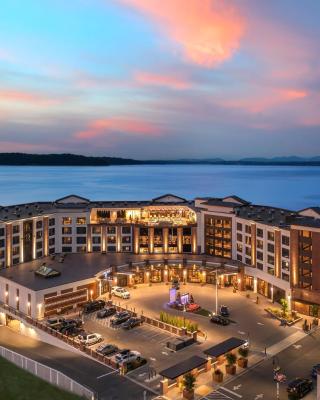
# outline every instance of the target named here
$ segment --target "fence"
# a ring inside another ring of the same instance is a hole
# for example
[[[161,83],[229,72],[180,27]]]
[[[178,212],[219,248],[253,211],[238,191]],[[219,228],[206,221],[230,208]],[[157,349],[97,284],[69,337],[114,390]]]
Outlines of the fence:
[[[94,392],[82,385],[60,372],[36,361],[28,358],[22,355],[12,351],[4,347],[0,346],[0,355],[4,358],[13,363],[19,367],[26,370],[36,376],[66,391],[71,392],[75,394],[90,400],[93,400],[97,398]]]

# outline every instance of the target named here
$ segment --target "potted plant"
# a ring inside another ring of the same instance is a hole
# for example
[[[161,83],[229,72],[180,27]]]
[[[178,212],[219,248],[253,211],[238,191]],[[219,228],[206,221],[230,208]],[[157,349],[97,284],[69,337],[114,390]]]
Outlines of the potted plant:
[[[226,369],[226,373],[232,375],[234,375],[236,372],[236,365],[235,365],[237,358],[235,354],[231,353],[227,353],[225,357],[227,362]]]
[[[217,369],[213,372],[213,380],[218,383],[221,383],[223,380],[223,373],[219,368]]]
[[[237,361],[239,367],[243,368],[247,368],[248,364],[248,360],[247,358],[249,350],[246,348],[240,347],[238,351],[240,357]]]
[[[194,390],[196,378],[192,373],[188,373],[184,375],[183,382],[183,397],[188,400],[193,400],[194,398]]]

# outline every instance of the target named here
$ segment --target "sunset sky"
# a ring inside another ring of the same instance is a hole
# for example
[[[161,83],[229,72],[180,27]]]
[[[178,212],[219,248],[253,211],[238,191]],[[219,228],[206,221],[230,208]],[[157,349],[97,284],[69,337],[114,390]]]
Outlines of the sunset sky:
[[[320,155],[320,0],[237,0],[1,0],[0,19],[0,152],[21,152],[52,153],[71,152],[79,154],[117,156],[143,159],[162,158],[206,158],[222,157],[230,159],[252,156],[302,155],[307,156]]]

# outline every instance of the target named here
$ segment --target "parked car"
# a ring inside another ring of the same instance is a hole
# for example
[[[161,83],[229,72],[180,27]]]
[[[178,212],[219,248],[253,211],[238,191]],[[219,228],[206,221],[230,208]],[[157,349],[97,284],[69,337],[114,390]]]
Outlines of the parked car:
[[[64,327],[61,333],[67,336],[75,337],[85,333],[85,332],[81,327],[73,326],[67,326],[69,327]]]
[[[287,391],[290,394],[295,394],[298,398],[302,398],[313,389],[313,383],[311,379],[305,378],[296,378],[288,384]]]
[[[317,373],[318,369],[320,372],[320,364],[317,364],[313,366],[311,372],[311,374],[312,378],[317,379]]]
[[[115,307],[112,306],[112,307],[103,308],[97,312],[97,318],[101,319],[104,318],[114,315],[117,311]]]
[[[56,329],[57,330],[61,328],[65,320],[65,318],[59,317],[55,318],[51,318],[46,321],[46,325],[52,329]]]
[[[131,329],[142,324],[142,319],[137,317],[131,317],[126,321],[123,323],[122,323],[121,327],[125,329]]]
[[[101,354],[105,356],[110,355],[114,353],[118,352],[118,347],[112,344],[102,344],[95,350],[100,354]]]
[[[131,314],[128,312],[125,311],[121,312],[117,312],[111,320],[111,325],[119,325],[125,322],[129,319],[131,318]]]
[[[122,287],[114,286],[111,290],[111,294],[121,298],[124,299],[128,299],[130,298],[130,294],[126,289]]]
[[[62,332],[66,329],[70,327],[78,327],[82,326],[83,323],[81,319],[67,319],[63,321],[61,326],[59,330],[61,332]]]
[[[115,355],[115,361],[120,365],[122,365],[129,362],[135,361],[137,360],[138,362],[141,358],[141,354],[139,352],[135,351],[130,351],[124,354],[119,353]]]
[[[83,308],[83,312],[87,314],[87,313],[91,313],[101,309],[106,306],[104,305],[106,304],[104,300],[93,300],[95,301],[90,301],[85,304],[84,304]]]
[[[230,316],[230,312],[228,307],[224,305],[221,305],[220,310],[220,315],[224,317],[228,317]]]
[[[188,303],[186,306],[186,311],[190,312],[194,312],[200,309],[201,308],[200,305],[199,305],[196,303]]]
[[[102,341],[103,339],[101,335],[97,333],[86,333],[86,332],[84,333],[79,335],[78,338],[78,339],[80,343],[88,346],[93,345]]]
[[[226,318],[220,315],[213,315],[210,320],[213,323],[219,324],[225,326],[230,324],[230,321]]]

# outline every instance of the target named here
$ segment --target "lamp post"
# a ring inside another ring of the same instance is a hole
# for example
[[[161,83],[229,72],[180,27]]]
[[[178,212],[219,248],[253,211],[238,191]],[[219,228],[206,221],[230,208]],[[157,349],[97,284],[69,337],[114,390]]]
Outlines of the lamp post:
[[[216,269],[216,283],[215,298],[216,296],[215,303],[215,312],[217,316],[218,312],[218,269]]]

